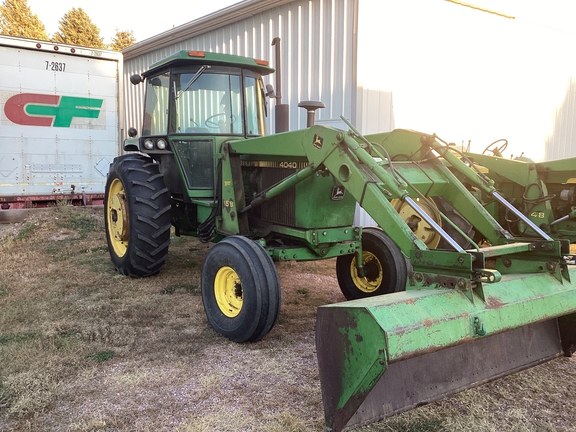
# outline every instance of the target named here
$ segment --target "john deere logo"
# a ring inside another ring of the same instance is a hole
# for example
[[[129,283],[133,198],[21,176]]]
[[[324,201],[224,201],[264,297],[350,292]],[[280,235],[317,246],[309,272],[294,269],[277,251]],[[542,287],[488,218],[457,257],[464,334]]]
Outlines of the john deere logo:
[[[321,149],[323,145],[323,138],[320,136],[316,134],[315,133],[313,140],[313,146],[318,149]]]
[[[98,119],[104,99],[95,99],[78,97],[25,93],[15,95],[9,98],[5,103],[4,110],[6,117],[12,122],[20,125],[35,126],[61,127],[66,128],[70,127],[74,118]]]
[[[343,199],[345,195],[345,188],[339,185],[335,185],[332,189],[331,196],[331,200],[335,201],[339,201]]]

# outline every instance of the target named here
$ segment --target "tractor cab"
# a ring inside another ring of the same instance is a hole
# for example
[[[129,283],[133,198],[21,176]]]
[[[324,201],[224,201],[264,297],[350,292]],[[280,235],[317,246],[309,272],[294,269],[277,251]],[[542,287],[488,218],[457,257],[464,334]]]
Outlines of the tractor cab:
[[[257,72],[234,67],[192,64],[187,66],[173,67],[147,79],[144,119],[142,131],[143,136],[170,134],[246,136],[259,136],[264,134],[264,94],[260,76]]]
[[[156,161],[170,191],[175,209],[191,204],[200,205],[198,211],[209,213],[213,200],[216,183],[218,157],[223,143],[233,140],[239,140],[266,135],[266,95],[262,77],[275,71],[266,61],[237,56],[198,51],[180,51],[154,64],[143,75],[132,75],[131,82],[136,85],[145,82],[144,114],[140,136],[134,127],[129,130],[130,138],[124,142],[125,151],[137,151],[149,155]]]
[[[180,51],[153,65],[144,75],[132,75],[131,82],[136,85],[146,80],[144,115],[140,138],[134,139],[138,133],[133,127],[129,132],[131,139],[125,141],[125,150],[140,151],[144,153],[161,153],[170,149],[166,137],[194,135],[246,138],[265,135],[265,123],[264,119],[267,114],[264,85],[261,77],[275,71],[268,66],[268,62],[244,57],[197,51]]]

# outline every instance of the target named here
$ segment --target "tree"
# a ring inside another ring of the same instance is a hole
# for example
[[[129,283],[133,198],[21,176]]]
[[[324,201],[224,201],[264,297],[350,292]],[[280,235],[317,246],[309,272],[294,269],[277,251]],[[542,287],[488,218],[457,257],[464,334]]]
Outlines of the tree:
[[[116,28],[116,35],[112,38],[112,42],[109,46],[110,49],[117,51],[121,51],[125,48],[135,43],[136,40],[133,31],[120,31]]]
[[[37,15],[33,13],[27,3],[27,0],[4,0],[3,4],[0,8],[0,33],[12,36],[29,38],[43,40],[49,40],[44,25],[40,20]]]
[[[104,48],[106,47],[100,35],[100,30],[91,20],[85,11],[81,8],[73,8],[65,14],[59,22],[59,31],[53,36],[52,40],[57,43],[62,43],[97,48]]]

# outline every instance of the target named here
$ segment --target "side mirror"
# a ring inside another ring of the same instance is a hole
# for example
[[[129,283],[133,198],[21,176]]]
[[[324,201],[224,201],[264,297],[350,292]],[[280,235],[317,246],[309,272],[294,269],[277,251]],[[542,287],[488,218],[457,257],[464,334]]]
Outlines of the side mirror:
[[[142,76],[138,74],[135,74],[130,77],[130,82],[134,85],[140,84],[143,80]]]
[[[270,98],[275,98],[275,92],[272,84],[267,84],[266,87],[266,94],[264,94]]]
[[[130,127],[128,130],[128,133],[129,137],[133,138],[137,136],[138,132],[137,131],[134,127]]]

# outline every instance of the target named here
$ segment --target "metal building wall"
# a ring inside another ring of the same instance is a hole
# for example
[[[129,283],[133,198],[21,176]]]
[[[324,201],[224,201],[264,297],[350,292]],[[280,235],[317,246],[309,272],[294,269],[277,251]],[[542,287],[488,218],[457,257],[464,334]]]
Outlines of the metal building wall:
[[[544,160],[553,160],[572,157],[576,157],[576,123],[574,120],[576,117],[576,78],[571,78],[566,88],[566,95],[564,100],[560,106],[556,109],[553,118],[552,130],[546,141]]]
[[[124,64],[125,76],[143,72],[153,63],[178,50],[201,50],[233,54],[269,60],[273,67],[276,63],[272,41],[275,36],[281,37],[282,103],[290,103],[290,128],[294,130],[306,127],[306,115],[304,110],[297,107],[299,102],[305,100],[321,100],[327,107],[317,112],[317,121],[324,123],[338,123],[341,115],[352,120],[355,112],[354,43],[355,33],[354,29],[355,15],[358,0],[301,0],[287,3],[260,11],[248,17],[158,49],[153,49],[135,57],[127,59]],[[132,86],[126,78],[125,90],[127,111],[126,126],[135,126],[139,131],[141,122],[143,86]],[[274,109],[268,121],[268,131],[273,131]],[[166,32],[166,40],[179,32],[175,30]],[[265,78],[266,83],[276,84],[274,76]],[[255,2],[244,2],[239,4],[240,9],[244,3],[255,4]],[[146,40],[139,45],[146,47]],[[272,108],[275,102],[270,101]]]
[[[472,152],[481,152],[493,141],[504,138],[509,142],[505,157],[524,155],[538,161],[576,156],[575,140],[576,134],[576,60],[570,54],[574,44],[574,27],[571,19],[576,13],[576,3],[572,0],[554,0],[543,7],[539,2],[497,1],[470,2],[494,9],[477,9],[464,2],[417,0],[388,1],[360,0],[358,19],[357,68],[358,104],[368,103],[363,115],[359,111],[357,125],[365,133],[375,129],[386,130],[378,122],[386,119],[384,110],[378,113],[376,107],[393,106],[390,118],[392,126],[437,134],[446,141],[465,145],[470,142]]]

